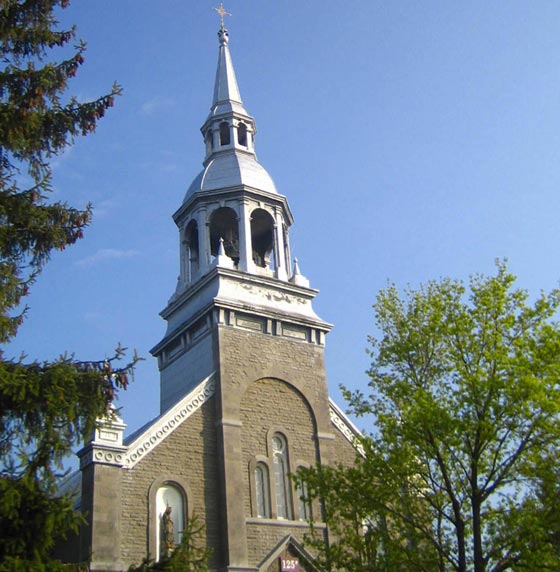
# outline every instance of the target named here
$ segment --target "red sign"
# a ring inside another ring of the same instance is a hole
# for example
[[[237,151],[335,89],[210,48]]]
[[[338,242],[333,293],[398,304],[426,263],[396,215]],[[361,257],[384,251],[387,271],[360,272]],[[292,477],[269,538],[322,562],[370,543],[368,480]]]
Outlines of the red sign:
[[[286,557],[281,557],[281,572],[300,572],[300,564],[298,558]]]

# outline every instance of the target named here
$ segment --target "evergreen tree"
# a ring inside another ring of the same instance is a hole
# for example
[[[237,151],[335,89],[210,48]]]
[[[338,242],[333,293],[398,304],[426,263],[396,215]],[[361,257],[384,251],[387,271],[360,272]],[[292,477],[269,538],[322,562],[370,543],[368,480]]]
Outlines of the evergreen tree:
[[[6,343],[16,335],[26,311],[21,304],[53,250],[62,250],[80,239],[91,218],[91,208],[77,209],[65,203],[48,201],[52,186],[50,160],[71,144],[76,136],[90,134],[121,89],[116,85],[98,100],[83,103],[66,94],[69,82],[83,62],[84,44],[79,41],[74,48],[75,30],[59,30],[54,12],[68,7],[68,0],[0,0],[0,343]],[[92,431],[96,419],[107,411],[117,389],[126,387],[132,363],[113,370],[114,360],[123,356],[123,350],[119,347],[114,357],[108,360],[81,362],[64,356],[51,364],[8,360],[0,352],[0,570],[59,570],[60,565],[50,560],[49,552],[56,540],[77,529],[80,517],[73,511],[71,498],[56,495],[58,474],[63,459],[81,439]]]
[[[560,326],[555,319],[560,303],[560,290],[544,293],[531,305],[526,291],[514,288],[515,277],[507,271],[506,263],[498,263],[496,276],[471,278],[469,290],[463,283],[446,279],[429,283],[402,296],[394,285],[380,292],[374,307],[380,338],[371,340],[373,361],[369,376],[370,396],[360,391],[344,392],[354,414],[372,416],[373,430],[360,441],[361,452],[352,467],[314,468],[304,473],[311,496],[322,498],[332,535],[330,544],[323,543],[320,534],[311,539],[327,566],[343,571],[395,571],[484,572],[560,570],[558,459],[560,440]]]
[[[110,93],[92,102],[80,103],[73,97],[65,96],[68,83],[83,62],[84,45],[81,41],[68,57],[58,62],[46,61],[52,50],[58,48],[65,53],[75,38],[75,30],[56,30],[55,7],[66,8],[69,0],[0,0],[0,58],[2,66],[0,75],[0,343],[15,335],[23,314],[10,314],[19,304],[54,248],[61,250],[82,237],[84,228],[91,219],[91,208],[80,210],[59,202],[47,202],[51,187],[50,159],[71,144],[75,136],[88,134],[94,130],[96,123],[113,104],[114,96],[121,92],[115,84]]]

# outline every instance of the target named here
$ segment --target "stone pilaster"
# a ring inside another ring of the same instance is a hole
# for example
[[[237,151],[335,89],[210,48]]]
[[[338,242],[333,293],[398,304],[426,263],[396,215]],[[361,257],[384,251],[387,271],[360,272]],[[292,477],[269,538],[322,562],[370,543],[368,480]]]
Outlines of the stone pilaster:
[[[126,449],[123,445],[123,436],[125,425],[114,410],[111,415],[98,421],[92,437],[78,454],[82,473],[82,504],[81,509],[86,519],[80,534],[80,551],[82,560],[90,560],[90,570],[98,572],[122,571],[125,567],[120,559],[121,547],[121,514],[122,492],[121,487],[122,471]]]
[[[227,570],[245,570],[248,565],[248,558],[246,524],[243,503],[239,500],[243,490],[243,482],[242,475],[239,469],[242,460],[241,449],[241,425],[238,419],[222,419],[218,423],[218,435],[221,466],[221,474],[220,479],[221,483],[223,504],[222,505],[223,531],[226,547]]]

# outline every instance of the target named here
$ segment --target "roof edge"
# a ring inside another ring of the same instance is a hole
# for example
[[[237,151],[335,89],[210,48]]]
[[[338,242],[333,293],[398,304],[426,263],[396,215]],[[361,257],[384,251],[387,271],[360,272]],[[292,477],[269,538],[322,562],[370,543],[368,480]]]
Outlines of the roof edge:
[[[334,401],[329,396],[329,410],[331,422],[339,431],[352,445],[361,456],[366,456],[363,447],[360,442],[361,437],[363,436],[361,431],[357,427]]]
[[[150,425],[128,445],[123,467],[130,470],[153,449],[163,441],[215,394],[215,372],[212,372],[174,406],[162,415],[154,420],[154,423]]]

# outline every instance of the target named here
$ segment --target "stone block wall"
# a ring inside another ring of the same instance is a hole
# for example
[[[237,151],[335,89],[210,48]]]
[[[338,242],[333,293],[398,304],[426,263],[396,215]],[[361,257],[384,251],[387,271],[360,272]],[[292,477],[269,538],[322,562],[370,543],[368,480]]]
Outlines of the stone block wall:
[[[186,483],[188,512],[197,515],[200,520],[206,524],[206,545],[213,548],[215,557],[219,556],[221,541],[219,530],[219,502],[215,418],[215,401],[213,397],[156,447],[152,450],[131,469],[123,470],[122,499],[122,560],[125,564],[138,563],[146,556],[150,545],[155,537],[154,511],[149,502],[150,487],[157,482],[180,480],[179,484]]]
[[[259,379],[272,378],[287,381],[303,394],[318,418],[316,420],[318,428],[331,428],[328,416],[328,397],[324,363],[324,346],[311,342],[262,333],[257,333],[227,326],[219,326],[219,367],[223,394],[228,396],[228,402],[222,404],[224,414],[234,417],[238,416],[241,400],[248,386]]]
[[[350,441],[338,430],[333,429],[335,437],[333,446],[335,463],[338,464],[342,464],[345,466],[352,466],[356,457],[357,451]]]
[[[228,526],[237,529],[226,531],[231,545],[245,544],[246,548],[235,553],[233,565],[256,566],[288,533],[301,540],[308,527],[297,519],[297,495],[293,486],[292,493],[294,520],[257,519],[254,504],[254,481],[252,468],[258,456],[268,458],[271,477],[273,469],[271,445],[271,437],[277,430],[287,439],[290,470],[294,471],[299,464],[310,465],[319,461],[328,462],[332,459],[333,427],[330,421],[327,389],[324,364],[324,346],[308,339],[296,339],[278,334],[282,329],[272,328],[271,333],[249,331],[229,325],[219,325],[218,330],[218,353],[220,377],[217,410],[228,425],[228,430],[224,432],[225,495],[236,498],[228,507]],[[271,485],[271,497],[275,493]]]
[[[314,419],[309,406],[299,392],[287,383],[274,379],[266,378],[254,382],[246,391],[241,404],[240,418],[242,425],[242,436],[244,492],[245,517],[256,517],[256,507],[251,506],[251,490],[254,486],[253,477],[251,473],[251,462],[258,455],[270,460],[269,465],[272,469],[271,433],[280,432],[287,438],[289,470],[294,473],[299,465],[310,466],[317,462],[318,454],[316,433]],[[294,490],[294,514],[297,519],[297,504]]]
[[[166,482],[178,483],[187,493],[188,515],[195,513],[206,526],[205,544],[213,551],[211,569],[224,570],[228,565],[241,568],[257,566],[288,533],[302,542],[307,531],[306,523],[298,520],[297,494],[292,486],[294,520],[258,519],[254,502],[254,463],[257,457],[268,459],[272,478],[271,438],[275,431],[282,433],[287,439],[289,470],[294,472],[299,465],[312,465],[316,463],[353,462],[355,451],[350,441],[331,423],[324,364],[324,346],[312,337],[297,339],[281,335],[282,329],[256,332],[227,324],[215,324],[201,347],[216,369],[216,394],[130,468],[117,469],[120,475],[120,561],[125,569],[131,564],[138,564],[150,552],[154,557],[156,520],[153,491]],[[96,480],[103,477],[103,467],[91,487],[97,491],[104,486]],[[178,362],[174,367],[174,376],[193,375],[181,370]],[[313,508],[315,518],[320,521],[320,507],[317,503]],[[107,542],[116,542],[118,538],[108,531]],[[106,503],[117,502],[109,493]],[[85,489],[83,499],[87,505],[88,493]]]

